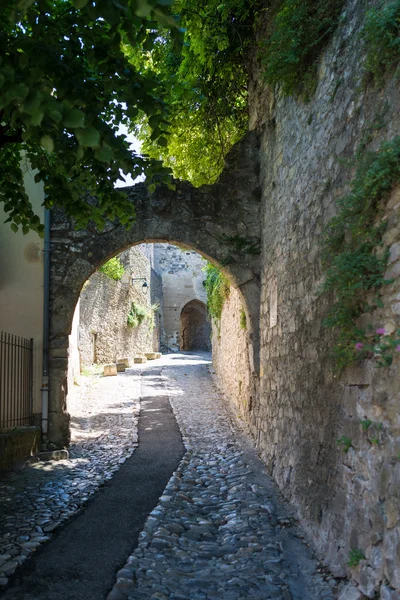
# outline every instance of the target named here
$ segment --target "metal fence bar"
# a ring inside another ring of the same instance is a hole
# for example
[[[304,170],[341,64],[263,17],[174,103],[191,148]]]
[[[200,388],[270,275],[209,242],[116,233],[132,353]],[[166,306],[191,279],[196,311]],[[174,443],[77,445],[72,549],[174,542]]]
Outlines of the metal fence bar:
[[[0,331],[0,429],[7,429],[12,427],[32,424],[33,414],[33,339],[27,339]]]

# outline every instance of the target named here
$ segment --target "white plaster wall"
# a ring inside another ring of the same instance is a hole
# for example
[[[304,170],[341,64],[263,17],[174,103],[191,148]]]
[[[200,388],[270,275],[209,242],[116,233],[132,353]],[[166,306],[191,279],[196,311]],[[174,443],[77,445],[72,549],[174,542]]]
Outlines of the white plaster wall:
[[[43,241],[36,233],[31,232],[24,236],[21,232],[15,233],[10,229],[10,224],[3,224],[7,216],[3,210],[3,204],[0,204],[0,331],[34,339],[33,373],[34,378],[33,395],[33,407],[34,413],[41,413],[40,393],[42,365],[43,293]],[[32,172],[27,171],[24,178],[25,188],[31,200],[34,210],[43,222],[44,218],[44,209],[41,205],[44,199],[43,185],[34,183]]]

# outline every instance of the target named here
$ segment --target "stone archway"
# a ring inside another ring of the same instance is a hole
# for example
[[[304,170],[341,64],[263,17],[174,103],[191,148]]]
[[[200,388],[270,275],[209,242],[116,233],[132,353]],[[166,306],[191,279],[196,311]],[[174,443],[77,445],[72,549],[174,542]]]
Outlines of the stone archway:
[[[260,241],[258,139],[255,133],[250,132],[234,147],[226,158],[226,166],[218,181],[212,185],[195,188],[187,182],[175,181],[175,191],[161,184],[152,195],[143,183],[125,189],[136,210],[136,222],[128,230],[118,223],[108,222],[102,232],[92,223],[84,230],[76,230],[73,222],[60,209],[52,213],[50,274],[49,423],[49,440],[60,447],[69,444],[69,416],[67,410],[68,337],[71,331],[73,315],[83,284],[107,260],[133,245],[145,242],[167,242],[191,248],[213,263],[219,265],[231,282],[239,291],[246,314],[250,369],[256,395],[259,375],[259,285],[260,275],[259,252]]]
[[[204,303],[195,299],[186,304],[183,308],[180,315],[180,350],[187,351],[194,351],[198,350],[211,351],[211,325],[207,317],[207,311]]]

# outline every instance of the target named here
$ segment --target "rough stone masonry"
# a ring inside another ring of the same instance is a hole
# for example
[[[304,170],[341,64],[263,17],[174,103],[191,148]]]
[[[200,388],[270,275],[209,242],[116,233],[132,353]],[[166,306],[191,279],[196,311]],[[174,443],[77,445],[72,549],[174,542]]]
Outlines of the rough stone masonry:
[[[265,89],[257,63],[253,69],[250,90],[251,127],[260,133],[261,144],[262,232],[260,338],[260,393],[249,412],[246,373],[238,371],[237,348],[228,348],[231,335],[240,337],[238,308],[233,300],[227,303],[221,320],[220,339],[213,335],[215,366],[222,382],[230,382],[233,399],[247,418],[267,467],[284,493],[296,506],[302,521],[321,554],[336,575],[351,575],[359,587],[354,597],[396,599],[400,598],[400,418],[400,357],[396,356],[391,368],[377,369],[371,360],[348,368],[340,375],[335,374],[329,353],[334,343],[332,332],[322,326],[331,299],[319,294],[323,276],[321,265],[321,236],[325,226],[337,210],[336,199],[347,191],[352,174],[349,161],[368,132],[373,134],[367,150],[376,151],[382,142],[400,134],[399,78],[388,79],[382,89],[361,83],[364,46],[360,38],[367,8],[377,3],[352,0],[345,5],[339,27],[320,61],[317,90],[310,102],[304,103]],[[386,278],[394,278],[393,284],[383,287],[384,308],[366,316],[365,321],[390,333],[400,327],[400,224],[399,220],[400,192],[397,188],[382,208],[382,217],[388,224],[383,242],[391,253]],[[351,551],[358,551],[366,558],[350,569],[348,564]],[[347,454],[339,448],[337,441],[342,435],[352,441]],[[361,420],[372,421],[367,431],[362,428]]]
[[[250,92],[251,132],[228,156],[226,169],[217,184],[195,190],[187,183],[178,183],[176,191],[160,189],[150,197],[141,184],[130,191],[137,208],[138,222],[129,232],[111,223],[102,234],[93,228],[80,232],[60,213],[56,213],[52,231],[51,438],[61,445],[68,441],[67,389],[65,376],[68,359],[68,330],[80,288],[93,271],[108,258],[131,245],[145,241],[180,242],[223,266],[240,296],[225,305],[235,311],[244,308],[248,326],[241,343],[245,353],[240,378],[235,374],[233,400],[242,406],[267,467],[286,496],[297,506],[298,514],[322,556],[337,575],[352,575],[357,585],[357,597],[398,599],[400,591],[400,487],[399,356],[388,369],[377,369],[368,361],[335,377],[329,351],[334,342],[333,334],[322,326],[331,300],[318,294],[323,279],[320,243],[323,229],[337,210],[336,199],[346,191],[352,174],[348,164],[367,131],[373,136],[367,149],[376,150],[381,142],[400,134],[400,99],[398,78],[387,79],[385,87],[361,86],[363,50],[360,34],[369,2],[350,0],[345,5],[339,27],[320,61],[317,91],[307,104],[265,88],[257,63],[252,67]],[[371,315],[372,324],[390,329],[399,326],[399,283],[400,263],[399,190],[395,190],[382,210],[389,220],[383,243],[391,250],[387,276],[395,279],[384,291],[385,308]],[[222,380],[228,381],[241,356],[230,359],[238,347],[227,343],[227,330],[234,332],[240,320],[236,312],[222,320],[219,343],[226,346],[215,365]],[[235,249],[235,235],[254,242],[261,238],[261,257],[239,254]],[[351,571],[347,563],[352,550],[366,556]],[[342,435],[351,439],[351,448],[345,455],[336,444]],[[361,427],[364,418],[373,423],[366,433]],[[381,127],[372,128],[379,118]]]

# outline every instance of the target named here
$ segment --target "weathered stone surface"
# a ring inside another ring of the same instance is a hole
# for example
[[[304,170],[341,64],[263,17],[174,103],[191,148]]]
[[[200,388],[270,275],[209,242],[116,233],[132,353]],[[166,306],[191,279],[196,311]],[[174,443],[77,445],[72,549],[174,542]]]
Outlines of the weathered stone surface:
[[[46,451],[40,452],[35,454],[35,457],[42,461],[57,460],[64,460],[69,458],[69,454],[68,450],[64,449],[62,450],[58,450]]]
[[[162,278],[163,296],[164,303],[163,310],[163,321],[161,341],[161,348],[165,351],[176,351],[182,348],[180,337],[182,327],[181,322],[182,311],[187,304],[195,300],[199,301],[205,305],[207,300],[203,283],[205,276],[203,269],[206,263],[203,257],[189,248],[180,247],[170,244],[163,244],[155,243],[153,247],[154,268]]]
[[[117,365],[115,364],[107,364],[109,365],[104,365],[103,371],[103,375],[106,377],[107,376],[116,376],[117,374]]]
[[[147,358],[142,356],[137,356],[132,360],[134,360],[134,364],[143,364],[147,362]]]
[[[234,147],[226,158],[226,168],[214,185],[195,188],[188,183],[177,181],[175,191],[161,185],[150,195],[145,184],[139,184],[127,190],[136,211],[136,223],[129,229],[110,222],[100,233],[92,223],[88,228],[86,237],[72,238],[73,226],[59,229],[62,224],[67,224],[69,220],[62,211],[54,211],[52,217],[52,230],[58,234],[52,237],[51,268],[51,279],[50,410],[49,436],[52,442],[60,446],[68,443],[68,427],[69,419],[66,409],[68,392],[67,373],[67,350],[75,306],[84,282],[109,258],[141,242],[166,242],[177,243],[194,250],[226,266],[226,273],[235,285],[240,286],[247,307],[248,321],[250,363],[253,371],[258,372],[259,258],[257,254],[244,254],[237,250],[231,239],[241,235],[249,244],[260,244],[260,223],[259,214],[260,198],[258,156],[258,136],[254,133],[249,133]],[[67,349],[60,358],[53,354],[58,346]]]
[[[127,318],[133,302],[149,310],[156,304],[162,308],[162,290],[160,278],[154,270],[146,254],[146,245],[138,245],[122,253],[119,257],[125,269],[121,280],[115,281],[99,271],[93,274],[85,284],[80,295],[79,312],[79,347],[81,362],[87,365],[94,363],[102,364],[112,362],[119,362],[116,352],[121,356],[128,358],[149,349],[159,350],[161,340],[155,339],[154,332],[160,336],[160,331],[155,332],[148,326],[147,320],[135,327],[127,327]],[[139,278],[145,278],[148,285],[145,291],[142,287],[143,281]],[[132,282],[132,277],[140,279]]]
[[[149,353],[144,353],[147,360],[155,360],[157,358],[157,354],[154,352],[147,352]]]
[[[380,589],[380,599],[383,600],[400,600],[400,592],[396,592],[393,588],[389,588],[388,586],[384,585],[382,585]]]
[[[347,584],[343,589],[339,595],[337,600],[361,600],[366,597],[364,597],[364,596],[359,589],[350,584]]]
[[[125,372],[126,368],[125,363],[123,362],[117,362],[116,366],[117,368],[117,372]]]
[[[336,200],[346,193],[354,171],[346,166],[378,120],[380,125],[366,151],[376,151],[382,142],[400,134],[399,80],[388,76],[382,89],[369,85],[361,91],[360,78],[364,57],[359,34],[364,24],[366,6],[359,0],[348,0],[343,9],[344,25],[336,30],[321,59],[316,92],[306,104],[264,86],[261,65],[254,64],[250,86],[251,126],[261,133],[261,150],[262,226],[260,336],[260,388],[248,413],[242,408],[240,413],[247,418],[267,467],[284,493],[298,509],[298,513],[331,568],[338,575],[350,575],[348,563],[351,550],[360,549],[367,557],[362,572],[362,588],[370,596],[378,595],[383,578],[387,577],[390,587],[400,590],[398,541],[399,523],[395,515],[400,481],[397,477],[400,431],[399,411],[400,377],[400,356],[396,351],[390,368],[377,369],[374,360],[347,369],[340,375],[335,372],[330,354],[335,341],[335,332],[322,326],[333,298],[319,294],[324,275],[322,270],[321,239],[328,222],[338,212]],[[363,315],[358,326],[372,325],[372,331],[382,328],[390,334],[399,328],[400,274],[400,190],[398,186],[382,202],[377,224],[388,222],[383,241],[391,259],[385,277],[395,277],[395,282],[381,288],[384,308]],[[221,338],[213,337],[215,353],[214,365],[236,407],[244,406],[249,396],[240,393],[246,381],[231,341],[242,344],[233,324],[239,320],[239,310],[226,303],[226,313],[221,320]],[[351,447],[346,454],[338,441],[344,436],[350,438]],[[385,115],[380,113],[385,97]],[[372,424],[364,430],[361,421]]]
[[[126,368],[129,368],[131,366],[131,362],[129,358],[119,358],[118,360],[117,358],[117,363],[121,363],[125,365]]]
[[[39,449],[40,443],[40,429],[37,427],[20,427],[9,431],[2,431],[0,434],[0,471],[12,468],[15,465],[22,462]]]

